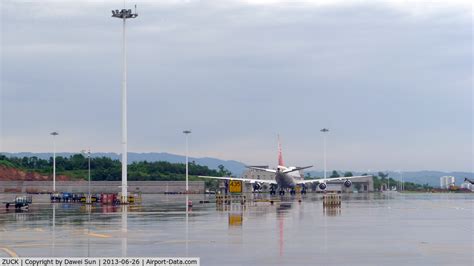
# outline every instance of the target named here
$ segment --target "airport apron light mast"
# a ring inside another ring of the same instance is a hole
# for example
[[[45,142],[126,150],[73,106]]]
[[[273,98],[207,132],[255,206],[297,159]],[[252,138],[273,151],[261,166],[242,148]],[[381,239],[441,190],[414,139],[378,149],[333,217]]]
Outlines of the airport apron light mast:
[[[186,193],[190,192],[187,190],[189,189],[188,184],[188,150],[189,152],[188,145],[188,136],[191,132],[191,130],[186,130],[182,132],[186,135]]]
[[[86,204],[90,204],[92,203],[91,198],[91,155],[90,148],[87,150],[82,150],[81,152],[82,154],[86,154],[88,159],[88,195],[86,199]]]
[[[123,57],[123,68],[122,91],[122,187],[122,194],[121,203],[126,204],[128,203],[127,186],[127,152],[128,154],[127,145],[127,76],[126,53],[126,20],[131,18],[135,18],[139,15],[136,12],[136,5],[134,14],[131,9],[112,10],[112,17],[118,18],[123,20],[123,49],[122,53]]]
[[[57,192],[56,191],[56,150],[55,137],[60,134],[57,132],[53,132],[49,134],[53,136],[53,193]]]
[[[324,150],[324,178],[327,178],[327,174],[326,161],[326,133],[330,131],[328,130],[330,129],[324,128],[320,130],[323,134]]]

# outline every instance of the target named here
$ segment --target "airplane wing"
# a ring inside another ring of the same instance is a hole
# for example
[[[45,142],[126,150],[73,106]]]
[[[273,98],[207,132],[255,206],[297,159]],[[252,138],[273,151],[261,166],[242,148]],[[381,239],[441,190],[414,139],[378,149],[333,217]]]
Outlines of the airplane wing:
[[[286,170],[285,170],[281,173],[288,173],[301,170],[313,167],[314,166],[306,166],[304,167],[297,167]]]
[[[368,176],[359,176],[343,177],[325,178],[309,180],[295,180],[297,184],[301,184],[316,183],[325,183],[333,181],[344,181],[349,179],[353,179],[367,177],[373,177],[370,175],[366,175]]]
[[[267,168],[270,166],[266,165],[248,165],[244,167],[249,168],[253,168],[251,167],[256,168]]]
[[[263,168],[265,167],[251,166],[246,166],[247,168],[256,170],[269,172],[274,173],[278,172],[277,171],[273,169]]]
[[[276,184],[278,183],[274,180],[262,179],[253,179],[245,178],[229,177],[225,177],[207,176],[200,176],[198,177],[205,178],[213,179],[226,180],[233,180],[246,182],[251,183],[257,183],[255,182],[261,183],[272,184]]]

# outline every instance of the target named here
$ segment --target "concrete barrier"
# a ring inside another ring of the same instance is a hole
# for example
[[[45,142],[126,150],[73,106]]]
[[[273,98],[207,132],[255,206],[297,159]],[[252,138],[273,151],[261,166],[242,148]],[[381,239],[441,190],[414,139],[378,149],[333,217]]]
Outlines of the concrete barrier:
[[[128,181],[128,192],[139,192],[148,194],[159,193],[185,193],[185,181]],[[52,193],[53,181],[0,181],[0,193]],[[88,181],[56,181],[56,188],[57,192],[86,193],[88,192]],[[91,193],[117,193],[121,191],[121,181],[91,181]],[[190,193],[204,193],[205,189],[204,181],[189,181],[189,189]]]

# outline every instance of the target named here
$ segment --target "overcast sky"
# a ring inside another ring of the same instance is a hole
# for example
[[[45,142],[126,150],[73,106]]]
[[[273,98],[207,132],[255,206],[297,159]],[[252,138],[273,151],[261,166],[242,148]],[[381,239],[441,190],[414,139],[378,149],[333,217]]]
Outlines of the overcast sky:
[[[288,165],[314,165],[321,170],[323,162],[323,139],[319,129],[328,127],[328,168],[361,170],[378,169],[473,171],[473,69],[473,14],[471,1],[395,1],[281,1],[277,0],[215,1],[174,0],[170,1],[126,1],[129,9],[137,2],[139,17],[127,22],[129,84],[129,151],[184,153],[183,129],[192,129],[190,152],[191,156],[239,160],[245,163],[275,165],[277,161],[277,133],[281,135],[285,160]],[[111,17],[110,9],[123,9],[123,1],[17,1],[3,0],[1,4],[1,132],[0,152],[43,152],[52,150],[51,131],[58,131],[57,146],[59,151],[74,152],[89,147],[95,152],[120,152],[121,120],[121,21]]]

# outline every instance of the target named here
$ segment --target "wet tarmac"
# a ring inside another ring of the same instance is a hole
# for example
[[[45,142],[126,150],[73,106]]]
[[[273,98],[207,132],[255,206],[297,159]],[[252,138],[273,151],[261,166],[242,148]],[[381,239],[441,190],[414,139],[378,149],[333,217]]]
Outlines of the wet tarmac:
[[[5,211],[4,206],[0,206],[0,257],[18,256],[23,257],[111,257],[118,256],[141,257],[201,257],[201,265],[474,265],[474,194],[403,194],[394,193],[390,194],[344,194],[341,208],[323,209],[322,194],[308,194],[298,203],[298,197],[284,196],[280,202],[250,202],[246,205],[216,206],[214,196],[190,195],[193,205],[186,213],[186,195],[143,195],[143,204],[132,206],[87,206],[76,203],[48,203],[48,195],[34,195],[33,204],[28,212]],[[13,194],[0,194],[0,202],[14,199]],[[257,195],[265,199],[270,195]],[[198,203],[208,199],[211,203]]]

